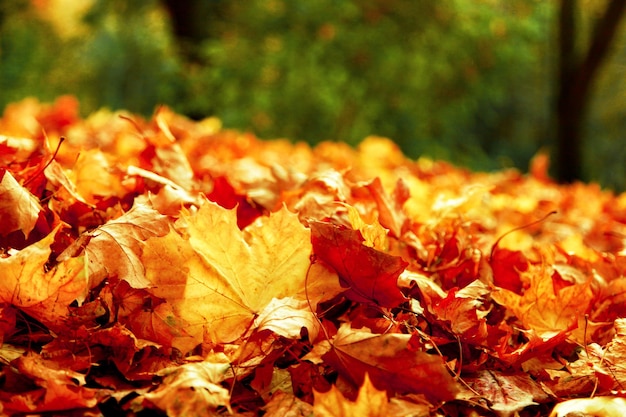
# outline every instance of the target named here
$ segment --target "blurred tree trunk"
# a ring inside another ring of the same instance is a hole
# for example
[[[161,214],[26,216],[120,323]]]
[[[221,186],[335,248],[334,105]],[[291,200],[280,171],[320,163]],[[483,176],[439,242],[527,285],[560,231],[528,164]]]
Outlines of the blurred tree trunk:
[[[201,51],[199,50],[202,42],[207,38],[217,36],[221,25],[228,13],[228,0],[162,0],[161,2],[170,15],[173,33],[177,41],[179,51],[188,62],[197,63],[202,63]]]
[[[583,55],[579,58],[576,49],[576,26],[577,0],[561,0],[559,19],[559,63],[556,111],[557,136],[556,179],[562,182],[571,182],[582,177],[582,137],[585,115],[590,98],[592,83],[601,64],[608,55],[609,48],[614,38],[621,19],[626,8],[626,0],[609,0],[603,15],[595,24],[588,47],[583,49]]]

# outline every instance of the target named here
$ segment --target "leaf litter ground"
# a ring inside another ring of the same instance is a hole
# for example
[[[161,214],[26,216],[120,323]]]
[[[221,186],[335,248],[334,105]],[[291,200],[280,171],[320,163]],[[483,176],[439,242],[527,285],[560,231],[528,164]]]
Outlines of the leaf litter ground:
[[[0,399],[4,415],[37,414],[81,416],[159,414],[173,416],[239,415],[244,416],[512,416],[621,415],[625,407],[626,360],[626,198],[589,184],[558,185],[548,178],[546,156],[537,155],[527,176],[513,169],[479,174],[425,158],[410,161],[391,140],[368,137],[356,148],[328,141],[313,147],[281,140],[263,141],[248,133],[224,130],[215,118],[194,122],[161,107],[149,121],[130,114],[101,111],[82,120],[77,101],[64,96],[51,105],[29,99],[7,106],[0,123]]]

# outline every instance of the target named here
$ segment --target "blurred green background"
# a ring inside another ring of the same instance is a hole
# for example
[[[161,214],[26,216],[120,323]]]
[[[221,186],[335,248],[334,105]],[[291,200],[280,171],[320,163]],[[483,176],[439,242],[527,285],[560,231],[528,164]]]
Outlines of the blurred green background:
[[[102,107],[129,110],[149,117],[160,103],[193,118],[218,116],[226,127],[251,131],[263,138],[285,137],[314,143],[328,139],[356,144],[368,135],[386,136],[397,142],[408,156],[444,159],[475,170],[493,170],[513,166],[525,170],[536,151],[554,149],[554,110],[557,61],[557,0],[216,0],[196,1],[188,23],[199,31],[181,35],[164,0],[17,0],[0,2],[0,107],[31,95],[47,102],[64,93],[78,96],[84,116]],[[596,78],[584,130],[582,179],[621,191],[626,188],[626,25],[622,22],[612,48]],[[606,0],[586,0],[579,3],[578,14],[582,34],[605,6]]]

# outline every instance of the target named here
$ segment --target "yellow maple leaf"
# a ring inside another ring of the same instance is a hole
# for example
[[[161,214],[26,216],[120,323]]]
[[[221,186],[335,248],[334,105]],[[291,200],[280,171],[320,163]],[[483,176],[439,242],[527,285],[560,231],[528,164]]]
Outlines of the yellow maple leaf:
[[[593,299],[593,292],[589,281],[581,283],[568,283],[559,288],[553,279],[553,268],[545,264],[538,265],[530,265],[528,270],[523,273],[528,283],[528,288],[521,295],[509,290],[497,287],[492,291],[491,296],[497,303],[506,307],[524,324],[526,328],[533,331],[542,338],[548,338],[561,331],[571,331],[579,327],[579,331],[570,334],[571,338],[583,343],[583,338],[584,329],[579,324],[584,322],[584,316],[588,311]]]
[[[310,326],[316,322],[306,298],[314,308],[321,299],[328,298],[341,291],[336,275],[320,265],[310,263],[311,252],[310,233],[298,220],[296,215],[284,208],[268,217],[262,217],[242,231],[237,226],[236,211],[225,209],[208,201],[194,214],[184,214],[177,226],[184,235],[174,231],[161,238],[148,239],[142,257],[147,279],[155,286],[148,291],[172,304],[176,316],[187,323],[186,332],[194,337],[195,342],[225,343],[234,341],[243,335],[256,319],[259,326],[265,322],[267,328],[274,330],[279,327],[272,323],[272,312],[285,319],[284,312],[298,310],[298,314],[292,313],[290,322],[281,323],[284,334],[294,336],[303,326],[314,332]],[[193,346],[175,346],[183,351]],[[265,309],[271,303],[278,308]],[[290,329],[283,328],[289,323]]]
[[[323,393],[314,391],[314,415],[322,417],[348,417],[353,416],[376,417],[388,416],[387,410],[388,406],[388,400],[386,391],[376,389],[371,382],[369,376],[365,374],[364,382],[360,388],[356,401],[350,401],[333,385],[330,391]]]

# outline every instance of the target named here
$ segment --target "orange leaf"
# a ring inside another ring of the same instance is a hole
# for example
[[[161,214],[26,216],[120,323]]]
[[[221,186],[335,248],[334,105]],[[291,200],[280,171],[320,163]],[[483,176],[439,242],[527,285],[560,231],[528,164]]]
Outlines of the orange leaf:
[[[15,386],[8,387],[4,386],[0,392],[0,396],[5,412],[39,413],[49,411],[61,411],[79,408],[88,408],[95,407],[99,401],[103,399],[98,390],[85,387],[85,375],[80,373],[59,368],[54,360],[47,360],[34,353],[30,352],[14,360],[12,364],[20,375],[31,379],[35,386],[28,390],[15,392]]]
[[[455,334],[460,335],[465,342],[480,344],[484,342],[487,337],[487,329],[485,317],[488,309],[484,307],[483,299],[489,292],[488,286],[477,280],[460,290],[453,289],[449,291],[446,297],[432,304],[431,309],[435,316],[436,320],[448,321],[450,330]]]
[[[580,321],[588,311],[593,299],[593,294],[589,281],[582,283],[569,283],[560,288],[555,288],[555,282],[552,277],[552,268],[545,265],[529,265],[529,269],[522,273],[527,279],[529,286],[521,296],[509,290],[496,287],[491,295],[497,303],[506,307],[523,323],[526,328],[535,331],[539,336],[548,338],[561,331],[570,331],[578,327]],[[582,332],[578,332],[575,336],[583,342]]]
[[[353,206],[344,203],[345,208],[346,208],[351,227],[355,230],[359,231],[364,240],[363,244],[370,247],[383,251],[388,248],[387,230],[375,219],[371,224],[366,222],[357,209]]]
[[[91,149],[80,153],[76,162],[68,178],[75,184],[77,193],[82,196],[88,203],[93,204],[97,203],[99,199],[110,197],[123,197],[127,192],[122,183],[122,175],[116,174],[112,157],[108,154],[104,153],[98,149]]]
[[[7,258],[0,258],[0,269],[3,273],[3,278],[0,282],[0,303],[7,303],[16,306],[53,329],[64,326],[59,320],[68,315],[68,306],[75,300],[81,302],[85,299],[88,289],[85,271],[84,258],[69,258],[49,269],[45,268],[51,253],[50,245],[54,242],[58,227],[40,241],[23,249],[14,255]]]
[[[64,189],[70,197],[75,200],[88,205],[87,201],[77,191],[75,185],[68,177],[60,164],[54,160],[51,160],[49,164],[44,171],[46,178],[53,186]]]
[[[402,180],[398,180],[396,188],[392,196],[388,196],[384,190],[380,179],[378,177],[366,185],[377,205],[381,225],[387,228],[397,237],[402,237],[403,227],[407,219],[406,215],[402,209],[403,205],[410,196],[407,186]]]

